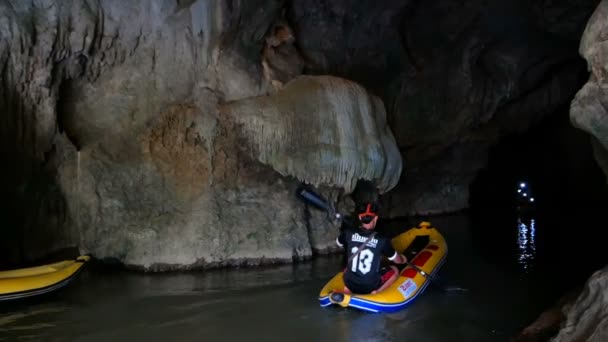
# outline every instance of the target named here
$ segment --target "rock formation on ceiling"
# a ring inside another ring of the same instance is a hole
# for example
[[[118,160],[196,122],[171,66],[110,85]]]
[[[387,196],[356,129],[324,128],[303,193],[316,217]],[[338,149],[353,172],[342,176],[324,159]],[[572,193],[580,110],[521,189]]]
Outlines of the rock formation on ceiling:
[[[257,159],[285,176],[294,176],[303,181],[317,186],[340,187],[347,193],[352,193],[359,179],[373,180],[383,194],[397,185],[402,167],[401,156],[391,132],[387,125],[384,107],[380,99],[369,95],[365,89],[355,83],[336,77],[302,76],[286,84],[284,89],[270,96],[258,97],[227,104],[225,112],[233,118],[245,132],[247,139],[246,145],[251,147]]]
[[[398,186],[387,197],[393,215],[438,213],[462,209],[468,206],[468,187],[478,170],[485,165],[488,147],[507,134],[524,130],[569,101],[582,84],[585,65],[575,50],[587,20],[599,1],[495,1],[467,0],[456,3],[448,1],[389,1],[363,2],[352,0],[336,1],[312,0],[305,2],[293,2],[288,16],[292,23],[301,52],[308,62],[306,72],[337,75],[357,81],[381,95],[387,107],[388,119],[407,167]]]

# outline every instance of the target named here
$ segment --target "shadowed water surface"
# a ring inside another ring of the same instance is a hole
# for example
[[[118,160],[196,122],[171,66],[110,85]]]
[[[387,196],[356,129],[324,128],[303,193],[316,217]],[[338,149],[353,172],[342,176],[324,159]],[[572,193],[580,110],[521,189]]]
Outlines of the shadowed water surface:
[[[301,264],[252,270],[226,270],[173,274],[138,274],[89,268],[69,287],[51,296],[19,303],[0,304],[0,341],[325,341],[506,341],[537,316],[556,296],[546,289],[548,278],[526,276],[522,269],[492,260],[473,238],[470,220],[463,214],[432,219],[433,224],[446,236],[450,251],[447,261],[440,274],[443,285],[461,287],[469,290],[443,292],[433,286],[404,310],[390,314],[369,314],[350,309],[320,308],[317,301],[318,292],[327,280],[341,267],[341,257],[328,257]],[[512,232],[513,239],[502,243],[513,247],[512,253],[498,248],[497,253],[508,254],[497,259],[516,263],[520,260],[519,246],[522,242],[521,234]],[[487,237],[481,244],[491,244],[492,237]],[[525,259],[528,263],[534,255],[527,253]],[[405,224],[395,221],[392,226]],[[515,222],[512,229],[519,230]]]

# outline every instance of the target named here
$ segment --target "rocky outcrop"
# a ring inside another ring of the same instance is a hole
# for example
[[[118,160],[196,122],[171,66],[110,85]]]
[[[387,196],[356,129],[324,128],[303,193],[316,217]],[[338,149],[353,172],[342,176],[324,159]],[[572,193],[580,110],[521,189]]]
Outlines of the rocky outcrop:
[[[294,195],[296,186],[303,180],[318,186],[333,202],[360,178],[376,179],[385,192],[395,185],[401,171],[401,159],[388,126],[383,103],[356,83],[334,78],[310,77],[292,80],[302,72],[302,63],[279,1],[263,3],[219,1],[88,2],[84,1],[5,1],[0,8],[3,30],[1,56],[3,91],[1,106],[8,114],[2,127],[4,165],[12,165],[5,186],[14,190],[15,208],[26,208],[23,217],[31,217],[25,229],[17,224],[12,230],[16,240],[2,240],[0,248],[8,254],[18,250],[24,259],[33,258],[54,250],[75,245],[99,258],[112,258],[135,267],[154,270],[284,261],[310,257],[314,251],[331,251],[337,227],[321,213],[308,210]],[[39,198],[29,209],[24,201]],[[35,188],[34,177],[44,180]],[[22,217],[13,218],[23,224]]]
[[[0,63],[3,67],[3,94],[1,106],[7,114],[2,128],[4,165],[13,166],[5,187],[15,189],[16,206],[24,217],[33,217],[26,228],[15,226],[22,241],[20,248],[25,257],[44,255],[47,249],[36,248],[39,236],[50,249],[75,245],[100,257],[114,257],[125,263],[147,267],[157,264],[192,265],[250,258],[288,259],[310,255],[311,249],[302,219],[284,228],[300,230],[300,234],[282,235],[281,239],[259,233],[254,219],[243,216],[239,233],[220,228],[225,219],[218,211],[230,197],[255,197],[247,203],[264,202],[268,188],[260,184],[240,192],[234,188],[209,191],[216,176],[230,179],[223,172],[234,173],[243,162],[232,152],[233,144],[211,144],[217,134],[226,128],[218,124],[216,104],[221,99],[235,99],[259,95],[271,89],[270,80],[263,78],[261,51],[268,28],[280,17],[280,4],[268,4],[264,12],[251,15],[259,9],[253,4],[198,1],[180,2],[159,0],[147,3],[59,1],[4,1],[0,6],[3,28]],[[39,189],[22,191],[33,185],[34,172],[40,173],[57,191],[49,192],[42,183]],[[58,202],[54,209],[39,205],[27,206],[33,192],[48,202]],[[260,245],[252,253],[249,247],[235,245],[243,239]],[[280,219],[281,215],[268,213],[262,224],[271,228],[274,224],[269,217]],[[290,216],[302,211],[291,206]],[[45,172],[38,171],[44,162]],[[59,215],[58,221],[47,219]]]
[[[402,169],[402,161],[393,136],[386,122],[386,115],[382,101],[357,84],[340,78],[302,76],[286,84],[284,89],[270,96],[253,98],[234,102],[225,106],[225,110],[242,128],[247,139],[246,145],[251,147],[256,158],[286,176],[293,176],[309,184],[343,188],[346,193],[352,193],[359,179],[373,180],[381,192],[386,192],[396,186]]]
[[[582,38],[579,51],[586,60],[590,74],[589,80],[577,94],[571,104],[570,115],[573,125],[587,132],[593,136],[594,151],[596,158],[604,173],[608,175],[608,121],[606,117],[608,113],[608,76],[608,1],[603,0],[589,20]]]
[[[329,251],[337,230],[318,213],[308,213],[318,218],[306,217],[302,204],[296,201],[294,194],[297,181],[279,176],[300,178],[321,187],[350,187],[352,180],[365,177],[378,178],[380,184],[394,185],[401,167],[401,158],[395,147],[391,136],[383,120],[382,104],[368,105],[368,111],[349,111],[359,100],[358,96],[345,96],[355,88],[360,96],[366,94],[362,88],[346,81],[319,77],[309,77],[289,82],[284,90],[274,95],[230,102],[212,118],[194,104],[173,106],[148,123],[138,136],[122,139],[119,146],[109,142],[66,153],[79,159],[62,163],[60,170],[62,188],[67,190],[69,202],[77,205],[71,209],[71,216],[76,218],[82,246],[98,257],[114,257],[125,263],[151,269],[195,267],[281,261],[310,257],[312,251]],[[357,147],[347,133],[361,131],[360,123],[367,123],[367,130],[378,132],[365,141],[370,145],[353,154],[350,148]],[[331,118],[341,117],[358,114],[347,132],[331,129]],[[273,105],[286,98],[291,110]],[[342,163],[351,163],[350,173],[344,175]],[[337,98],[337,102],[323,102],[328,98]],[[326,115],[330,107],[335,115]]]
[[[604,341],[608,340],[608,298],[606,295],[606,288],[608,288],[608,267],[594,273],[587,282],[583,291],[572,306],[566,307],[567,317],[558,334],[550,341],[557,342],[582,341],[594,342]]]
[[[608,288],[608,267],[593,273],[582,288],[573,290],[558,300],[556,304],[541,314],[537,320],[527,327],[517,336],[513,338],[511,342],[538,342],[545,341],[560,342],[583,341],[593,342],[606,341],[608,337],[608,300],[605,289]]]
[[[408,167],[399,184],[387,197],[392,215],[421,214],[454,211],[468,207],[468,186],[486,160],[488,148],[507,135],[525,130],[570,101],[581,85],[584,77],[584,64],[575,51],[585,24],[599,1],[490,1],[468,0],[455,5],[450,1],[362,2],[353,0],[333,1],[312,0],[308,2],[294,2],[289,14],[299,46],[308,63],[306,71],[310,73],[329,73],[355,80],[382,96],[387,108],[388,120]]]
[[[542,342],[550,340],[553,337],[559,332],[561,326],[566,319],[566,315],[581,292],[581,289],[576,289],[561,297],[553,306],[546,310],[531,324],[525,328],[518,335],[511,339],[511,342]]]

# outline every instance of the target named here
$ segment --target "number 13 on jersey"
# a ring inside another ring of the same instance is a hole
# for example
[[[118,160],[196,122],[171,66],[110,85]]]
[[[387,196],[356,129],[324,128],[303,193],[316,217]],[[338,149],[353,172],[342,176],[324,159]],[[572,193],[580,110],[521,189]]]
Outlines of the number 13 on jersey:
[[[356,272],[358,271],[363,274],[366,274],[371,271],[372,262],[374,258],[374,254],[368,248],[362,251],[352,259],[351,272]],[[358,249],[357,247],[353,247],[351,251],[352,254],[356,253]]]

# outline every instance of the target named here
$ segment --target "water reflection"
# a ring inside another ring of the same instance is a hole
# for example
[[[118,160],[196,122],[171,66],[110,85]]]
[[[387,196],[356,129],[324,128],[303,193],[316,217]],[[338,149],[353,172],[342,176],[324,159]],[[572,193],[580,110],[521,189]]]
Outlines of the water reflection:
[[[535,219],[524,217],[518,217],[517,221],[518,229],[518,236],[517,240],[518,246],[518,263],[526,273],[530,271],[534,263],[536,254],[535,233]]]
[[[534,319],[552,296],[543,283],[529,283],[519,280],[520,272],[506,272],[491,261],[493,256],[504,257],[504,251],[490,249],[490,255],[480,253],[474,244],[472,227],[466,214],[433,218],[433,224],[440,229],[451,248],[447,261],[440,271],[441,286],[430,285],[426,291],[405,309],[397,313],[378,315],[336,308],[320,308],[317,297],[321,288],[342,266],[343,256],[316,258],[310,262],[257,269],[231,269],[202,272],[147,274],[108,271],[89,267],[68,287],[50,296],[12,305],[0,305],[0,341],[67,341],[90,342],[125,341],[287,341],[403,341],[406,335],[408,341],[464,341],[471,342],[506,341]],[[440,289],[444,286],[470,287],[471,292],[445,292]],[[483,235],[481,246],[494,246],[495,234]],[[512,240],[501,239],[501,243],[512,245]],[[485,226],[502,220],[484,221]],[[393,222],[398,227],[410,222]],[[529,223],[526,239],[530,240]]]

